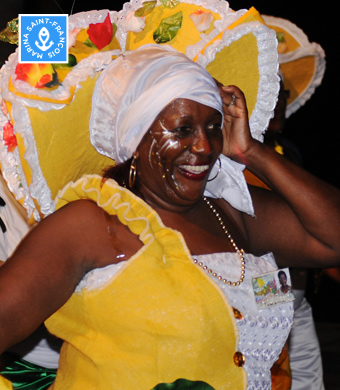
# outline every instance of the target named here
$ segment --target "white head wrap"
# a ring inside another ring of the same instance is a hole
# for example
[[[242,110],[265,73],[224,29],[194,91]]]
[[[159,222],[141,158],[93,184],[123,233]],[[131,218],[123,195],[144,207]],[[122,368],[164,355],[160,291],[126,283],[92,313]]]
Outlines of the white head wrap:
[[[112,62],[103,72],[98,79],[93,95],[90,123],[90,136],[91,142],[98,152],[113,159],[118,163],[122,163],[132,157],[139,144],[159,113],[172,101],[179,98],[189,99],[218,110],[223,116],[222,102],[216,83],[206,70],[169,46],[163,46],[150,44],[133,51],[124,53]],[[217,162],[210,175],[217,178],[208,183],[206,195],[218,198],[222,197],[234,207],[249,214],[254,215],[252,201],[242,171],[245,167],[221,155],[221,165]]]
[[[169,46],[162,46],[150,44],[131,52],[124,53],[107,67],[99,78],[94,91],[90,124],[90,136],[91,142],[98,152],[113,159],[118,163],[122,163],[132,157],[139,144],[159,113],[172,101],[179,98],[189,99],[213,108],[219,111],[223,114],[221,97],[215,82],[206,70]]]

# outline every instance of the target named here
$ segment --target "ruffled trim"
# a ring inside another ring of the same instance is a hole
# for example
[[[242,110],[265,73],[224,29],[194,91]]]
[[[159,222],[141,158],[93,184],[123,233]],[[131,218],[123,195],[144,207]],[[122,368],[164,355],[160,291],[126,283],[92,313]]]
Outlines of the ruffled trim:
[[[200,36],[201,40],[193,45],[188,45],[186,49],[186,54],[189,58],[194,60],[204,48],[206,46],[212,41],[221,33],[227,29],[227,28],[233,24],[245,14],[248,13],[246,9],[235,11],[231,11],[227,13],[221,15],[222,19],[214,21],[214,29],[208,34],[202,33]],[[231,32],[235,30],[229,30]]]
[[[138,235],[140,239],[146,246],[151,244],[154,240],[156,235],[158,240],[162,241],[165,256],[175,257],[181,259],[185,257],[192,260],[191,255],[183,238],[182,234],[165,226],[157,212],[140,198],[127,189],[119,186],[117,182],[112,179],[107,179],[104,183],[100,175],[85,175],[76,181],[68,183],[56,196],[56,210],[71,202],[80,199],[88,199],[94,202],[111,215],[117,215],[121,223],[128,226],[132,233]],[[174,254],[175,249],[180,251],[178,256]]]
[[[225,31],[221,40],[217,40],[206,49],[203,54],[198,54],[197,62],[205,67],[215,59],[215,54],[239,39],[243,36],[252,33],[257,41],[257,46],[259,53],[258,59],[259,73],[259,81],[257,99],[254,109],[249,119],[250,130],[254,138],[262,142],[263,140],[263,134],[267,128],[270,120],[273,116],[273,111],[275,107],[279,90],[278,63],[277,41],[275,32],[259,22],[252,22],[245,25],[241,25],[231,30]]]
[[[19,201],[23,199],[23,204],[27,211],[29,217],[33,216],[36,221],[40,221],[40,216],[33,199],[34,197],[41,207],[41,212],[46,215],[53,212],[55,208],[49,188],[44,178],[40,167],[39,160],[34,137],[28,112],[24,101],[13,94],[7,89],[11,68],[17,59],[17,54],[11,55],[9,67],[6,67],[0,78],[0,87],[3,93],[3,98],[12,104],[12,110],[11,115],[14,122],[14,130],[15,134],[19,134],[23,137],[26,151],[24,157],[28,163],[32,172],[32,181],[30,186],[28,186],[24,173],[18,149],[17,147],[13,153],[7,151],[7,147],[2,142],[1,151],[1,164],[3,168],[3,175],[9,187]],[[0,137],[3,138],[3,125],[0,130]]]
[[[110,14],[110,18],[111,22],[117,25],[118,17],[118,11],[113,11],[106,9],[96,10],[81,12],[74,14],[69,16],[68,23],[68,28],[70,33],[76,28],[87,28],[91,24],[95,24],[104,22],[105,18],[106,18],[108,13]]]
[[[117,215],[122,223],[126,225],[131,223],[142,222],[139,226],[138,231],[132,230],[135,234],[138,234],[141,241],[145,244],[154,239],[150,231],[150,220],[156,221],[158,225],[158,229],[165,227],[158,216],[155,211],[127,189],[120,187],[114,180],[109,179],[102,183],[102,177],[98,175],[86,175],[74,182],[70,182],[60,191],[56,197],[56,210],[71,202],[80,199],[88,199],[94,201],[100,207],[111,215]],[[132,205],[138,204],[138,213],[135,212]],[[133,210],[133,217],[130,216]]]
[[[13,193],[16,198],[23,206],[26,210],[29,217],[33,214],[35,207],[33,199],[30,194],[24,173],[22,169],[18,147],[15,148],[13,152],[9,152],[3,138],[3,130],[0,133],[0,155],[2,174],[10,191]],[[0,111],[0,129],[3,129],[6,124],[10,121],[10,117],[5,115],[1,109]]]
[[[305,90],[292,102],[286,107],[286,119],[295,112],[308,101],[315,91],[316,88],[321,84],[325,71],[326,64],[325,57],[325,53],[322,47],[316,43],[310,43],[307,35],[297,25],[286,19],[265,15],[262,16],[268,26],[276,26],[288,32],[299,43],[300,47],[293,51],[287,53],[279,54],[279,63],[282,64],[297,60],[307,56],[315,56],[315,71],[312,80]]]
[[[73,97],[78,88],[81,88],[80,83],[84,81],[89,77],[93,78],[96,74],[106,68],[111,61],[113,56],[118,56],[122,50],[115,50],[96,53],[80,61],[68,74],[58,88],[51,90],[36,89],[27,83],[16,79],[15,70],[18,63],[18,48],[10,57],[1,70],[0,79],[0,89],[2,97],[12,105],[12,110],[11,114],[14,122],[14,131],[23,137],[26,151],[24,157],[28,163],[32,172],[32,183],[28,186],[17,147],[14,153],[8,152],[7,147],[3,141],[3,125],[7,123],[9,119],[1,112],[0,117],[0,152],[3,175],[10,189],[18,200],[23,203],[29,217],[33,216],[37,222],[41,219],[33,198],[35,198],[43,215],[49,215],[55,211],[55,203],[52,198],[51,193],[40,167],[38,153],[36,148],[35,139],[28,112],[26,107],[36,108],[41,111],[59,110],[66,106],[64,101]],[[69,21],[69,29],[88,27],[90,23],[102,22],[109,12],[112,21],[117,24],[117,11],[102,10],[81,13],[70,16]],[[9,91],[10,81],[19,93],[27,96],[32,95],[33,99],[19,96]],[[51,98],[53,102],[43,101]]]
[[[294,113],[308,101],[314,93],[316,88],[321,84],[324,76],[326,65],[325,56],[325,52],[319,44],[315,43],[309,43],[308,46],[303,47],[299,48],[292,52],[281,54],[279,54],[279,63],[283,64],[309,56],[314,56],[315,60],[315,67],[314,74],[312,80],[305,89],[294,101],[287,105],[286,112],[286,118],[287,118]]]
[[[298,26],[286,19],[275,17],[274,16],[262,15],[263,18],[265,22],[268,26],[275,26],[280,27],[286,31],[288,31],[298,42],[301,46],[307,45],[309,44],[309,40],[307,36]]]
[[[17,91],[22,94],[34,96],[34,99],[16,96],[19,101],[26,106],[36,108],[42,111],[61,109],[65,106],[64,101],[71,98],[75,95],[71,88],[78,85],[88,77],[92,77],[98,72],[105,68],[112,61],[112,57],[121,54],[121,50],[117,50],[95,53],[84,59],[80,62],[71,70],[57,89],[53,90],[38,89],[21,80],[16,80],[15,71],[18,60],[18,50],[10,56],[6,65],[0,85],[4,92],[5,99],[12,102],[14,93],[10,92],[8,88],[10,80]],[[51,99],[55,101],[54,104],[43,100],[46,99]]]

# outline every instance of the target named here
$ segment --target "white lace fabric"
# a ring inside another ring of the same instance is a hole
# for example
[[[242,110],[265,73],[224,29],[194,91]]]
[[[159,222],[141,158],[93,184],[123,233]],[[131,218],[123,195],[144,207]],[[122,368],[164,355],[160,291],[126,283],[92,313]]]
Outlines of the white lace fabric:
[[[277,269],[273,255],[269,254],[261,257],[256,257],[250,254],[245,254],[246,266],[245,280],[238,286],[229,286],[216,280],[217,279],[211,276],[222,290],[232,307],[238,309],[244,318],[236,320],[239,334],[239,342],[238,349],[245,357],[245,363],[244,367],[247,375],[247,390],[271,390],[271,376],[270,369],[279,356],[286,341],[293,323],[293,306],[291,302],[278,305],[266,309],[258,310],[252,288],[251,278],[254,276],[273,271]],[[194,258],[201,261],[215,272],[232,281],[239,279],[240,271],[240,260],[238,254],[229,252],[196,256]],[[82,289],[92,290],[100,288],[110,281],[118,271],[127,263],[125,261],[102,268],[93,270],[86,275],[76,289],[76,293],[80,293]]]

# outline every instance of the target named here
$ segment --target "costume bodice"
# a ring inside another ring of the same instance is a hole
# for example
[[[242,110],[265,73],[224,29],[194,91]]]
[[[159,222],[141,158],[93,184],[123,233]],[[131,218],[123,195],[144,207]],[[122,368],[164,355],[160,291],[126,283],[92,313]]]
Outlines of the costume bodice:
[[[110,181],[101,186],[101,177],[89,177],[70,186],[63,195],[62,199],[73,200],[83,197],[93,200],[128,226],[133,233],[138,234],[144,246],[125,263],[121,265],[121,269],[97,289],[83,288],[75,292],[65,305],[45,322],[50,332],[65,341],[61,351],[57,376],[53,389],[103,389],[112,388],[124,390],[141,389],[149,390],[161,383],[171,383],[180,378],[195,381],[204,381],[217,390],[230,389],[245,389],[245,370],[234,363],[238,335],[233,311],[226,298],[201,268],[195,266],[181,234],[164,226],[157,213],[132,193]]]
[[[251,288],[251,276],[277,269],[271,255],[259,258],[246,254],[246,278],[240,286],[217,285],[202,268],[195,265],[180,234],[163,226],[154,212],[148,208],[148,216],[139,209],[140,201],[123,190],[113,191],[110,187],[110,201],[105,197],[101,188],[98,204],[113,204],[119,218],[141,237],[145,245],[137,254],[127,261],[94,270],[86,275],[69,301],[55,314],[46,323],[50,331],[66,341],[62,349],[55,389],[115,388],[124,390],[135,388],[149,390],[159,383],[170,383],[179,378],[205,381],[217,390],[230,389],[271,389],[270,368],[279,355],[290,329],[293,311],[290,303],[258,311]],[[240,257],[234,253],[204,255],[204,262],[229,280],[238,280],[240,271]],[[93,181],[77,183],[63,198],[74,200],[81,193],[97,193]],[[235,364],[235,354],[240,352],[246,357],[243,369]],[[231,305],[242,313],[242,319],[235,319]]]
[[[256,257],[250,254],[245,254],[246,268],[245,281],[238,286],[230,286],[217,280],[217,278],[208,273],[214,281],[226,296],[231,306],[239,310],[241,317],[236,319],[239,336],[238,350],[245,356],[245,368],[247,376],[247,389],[267,390],[271,389],[271,379],[270,368],[278,358],[292,326],[293,310],[291,303],[286,303],[268,308],[259,310],[256,305],[251,282],[252,277],[264,273],[275,271],[277,267],[272,254]],[[224,277],[229,280],[238,280],[240,269],[239,255],[229,252],[194,256],[194,258],[208,266],[215,273]],[[76,291],[80,292],[82,289],[95,290],[106,284],[118,272],[125,266],[123,262],[100,269],[94,270],[87,274],[78,286]]]

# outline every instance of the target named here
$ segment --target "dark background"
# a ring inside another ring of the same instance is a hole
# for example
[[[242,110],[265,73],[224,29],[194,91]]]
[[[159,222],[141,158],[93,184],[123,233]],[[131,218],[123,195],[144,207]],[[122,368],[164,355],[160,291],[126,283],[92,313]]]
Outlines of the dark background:
[[[285,131],[286,137],[292,140],[300,150],[305,168],[320,178],[340,188],[340,129],[337,116],[340,112],[339,85],[339,74],[340,46],[339,19],[333,2],[325,0],[321,3],[317,3],[303,0],[256,0],[252,1],[242,0],[230,1],[230,7],[236,10],[253,6],[261,13],[288,19],[302,29],[312,42],[318,42],[326,52],[326,70],[322,85],[318,87],[310,100],[287,120]],[[307,296],[312,305],[321,347],[324,369],[324,378],[326,390],[338,390],[340,381],[340,283],[324,274],[311,272]],[[20,13],[65,13],[69,14],[94,9],[103,9],[120,10],[125,1],[113,0],[97,0],[90,2],[81,0],[27,0],[0,0],[0,30],[4,28],[7,21],[15,17]],[[0,42],[0,61],[5,61],[9,54],[14,50],[15,46]],[[313,281],[315,275],[320,275],[320,282],[318,292],[313,291],[318,284]]]

